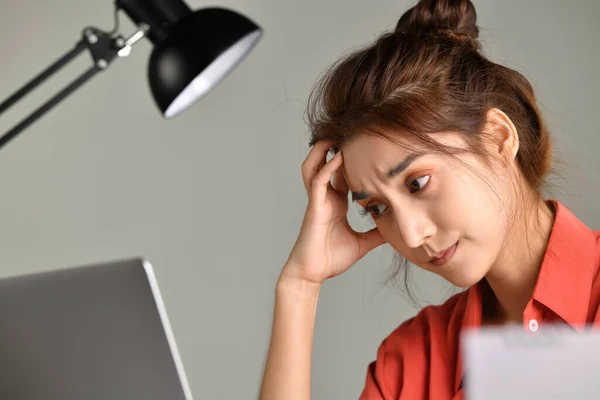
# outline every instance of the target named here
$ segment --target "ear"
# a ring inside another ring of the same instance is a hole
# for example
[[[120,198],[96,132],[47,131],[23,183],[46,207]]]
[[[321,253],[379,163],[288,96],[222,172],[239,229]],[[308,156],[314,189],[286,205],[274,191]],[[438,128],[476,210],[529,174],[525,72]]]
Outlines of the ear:
[[[484,131],[490,135],[493,143],[493,147],[492,151],[502,159],[508,162],[514,160],[519,148],[519,140],[518,131],[509,117],[502,111],[496,108],[491,108],[486,115],[486,121]]]

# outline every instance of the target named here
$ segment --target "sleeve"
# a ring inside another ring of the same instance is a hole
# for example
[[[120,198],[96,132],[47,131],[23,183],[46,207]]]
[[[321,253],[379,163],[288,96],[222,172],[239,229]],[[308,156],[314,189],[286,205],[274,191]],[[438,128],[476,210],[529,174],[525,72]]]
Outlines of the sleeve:
[[[377,353],[377,358],[368,365],[367,370],[365,385],[361,394],[358,400],[395,400],[399,398],[402,384],[401,380],[402,372],[402,362],[401,358],[389,353],[386,347],[387,339],[380,344]]]

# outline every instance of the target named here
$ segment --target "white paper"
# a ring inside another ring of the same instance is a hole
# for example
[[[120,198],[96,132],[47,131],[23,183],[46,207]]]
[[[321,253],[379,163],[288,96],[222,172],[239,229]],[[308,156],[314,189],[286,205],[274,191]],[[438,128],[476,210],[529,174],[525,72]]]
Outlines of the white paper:
[[[534,333],[524,331],[523,326],[508,326],[496,328],[483,328],[478,331],[468,331],[463,334],[462,343],[464,362],[466,371],[464,384],[467,400],[517,400],[524,399],[577,400],[600,399],[600,330],[587,330],[580,332],[566,325],[556,326],[545,325]]]

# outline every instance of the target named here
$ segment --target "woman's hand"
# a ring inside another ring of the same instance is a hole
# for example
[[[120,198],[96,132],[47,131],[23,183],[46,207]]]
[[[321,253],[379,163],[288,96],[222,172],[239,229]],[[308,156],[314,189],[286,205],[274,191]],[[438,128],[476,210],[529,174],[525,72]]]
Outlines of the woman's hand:
[[[312,148],[302,166],[302,176],[309,200],[302,226],[297,240],[280,276],[280,280],[289,278],[312,283],[320,284],[327,279],[338,275],[344,272],[373,249],[386,243],[376,227],[365,233],[355,232],[350,226],[347,219],[348,205],[348,186],[340,170],[343,160],[341,151],[326,163],[326,157],[332,142],[320,141]],[[330,179],[334,177],[332,185]]]

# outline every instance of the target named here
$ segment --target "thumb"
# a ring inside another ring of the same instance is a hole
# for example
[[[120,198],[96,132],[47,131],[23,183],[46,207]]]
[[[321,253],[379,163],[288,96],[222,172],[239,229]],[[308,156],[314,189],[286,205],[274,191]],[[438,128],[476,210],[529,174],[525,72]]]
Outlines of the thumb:
[[[358,237],[359,249],[359,258],[363,257],[369,252],[373,249],[385,243],[387,243],[379,231],[377,227],[376,227],[366,232],[357,233]]]

